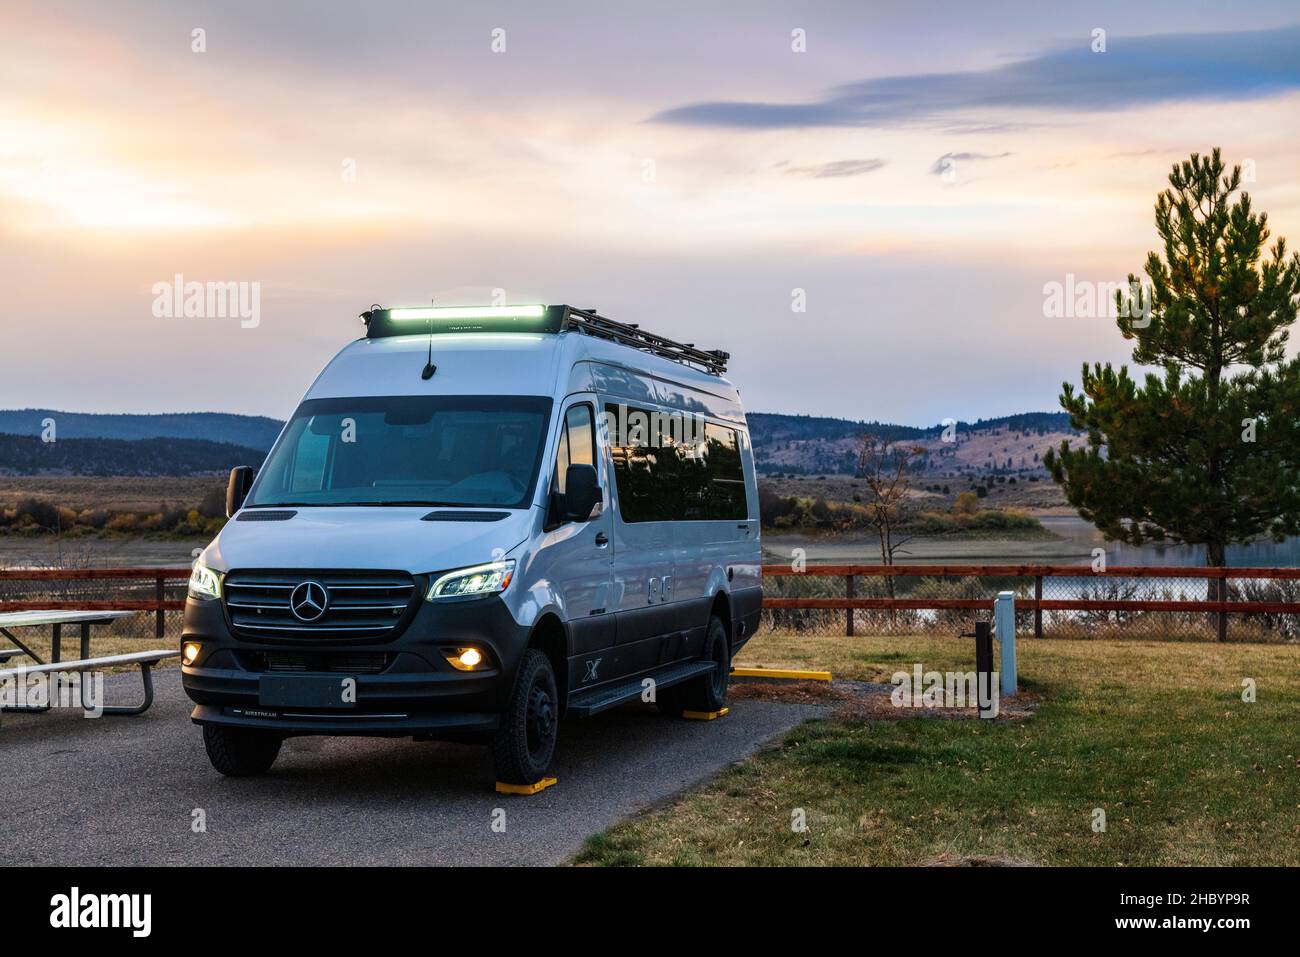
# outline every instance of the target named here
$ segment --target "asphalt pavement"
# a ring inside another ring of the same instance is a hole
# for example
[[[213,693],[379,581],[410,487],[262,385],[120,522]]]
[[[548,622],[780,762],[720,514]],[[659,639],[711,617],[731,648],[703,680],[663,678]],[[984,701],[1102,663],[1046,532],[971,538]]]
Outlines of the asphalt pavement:
[[[533,797],[495,794],[492,763],[485,747],[371,738],[300,738],[288,740],[270,773],[253,779],[226,779],[210,767],[175,667],[158,673],[156,703],[144,716],[86,719],[78,712],[58,711],[36,716],[5,713],[0,720],[0,864],[103,865],[545,865],[565,861],[594,833],[691,787],[827,708],[751,698],[731,701],[731,714],[717,720],[696,722],[662,717],[652,706],[632,706],[591,718],[565,720],[553,771],[559,784]],[[106,701],[132,701],[140,694],[138,674],[117,674],[106,678]]]

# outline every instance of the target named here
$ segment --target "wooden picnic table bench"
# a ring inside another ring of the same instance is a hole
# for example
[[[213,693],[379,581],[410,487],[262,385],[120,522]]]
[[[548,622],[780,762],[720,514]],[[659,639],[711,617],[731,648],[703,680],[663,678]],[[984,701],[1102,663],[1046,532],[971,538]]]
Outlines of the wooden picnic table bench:
[[[108,623],[135,613],[127,611],[38,610],[0,613],[0,633],[15,645],[15,649],[0,649],[0,664],[22,653],[36,663],[0,670],[0,683],[10,679],[25,680],[26,675],[68,672],[83,673],[117,665],[138,665],[141,670],[144,692],[143,703],[132,706],[101,706],[102,713],[114,715],[140,714],[151,706],[154,695],[151,668],[163,660],[181,655],[178,649],[158,649],[92,658],[90,651],[91,625]],[[13,634],[9,628],[50,626],[52,630],[51,660],[46,662]],[[80,630],[80,657],[69,661],[62,661],[62,630],[65,625],[78,625]],[[2,710],[8,711],[38,713],[50,710],[51,704],[40,706],[9,706]],[[81,689],[82,706],[88,709],[84,683]]]

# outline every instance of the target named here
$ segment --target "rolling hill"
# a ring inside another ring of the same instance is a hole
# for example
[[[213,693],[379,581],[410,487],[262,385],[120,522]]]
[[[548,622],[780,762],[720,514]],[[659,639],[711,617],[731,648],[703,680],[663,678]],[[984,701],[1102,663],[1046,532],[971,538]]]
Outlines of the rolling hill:
[[[224,473],[237,465],[259,464],[265,456],[264,452],[228,443],[221,443],[200,439],[168,438],[150,438],[130,440],[94,438],[60,438],[57,442],[46,443],[36,436],[0,434],[0,475],[159,476],[181,476]]]
[[[1025,413],[953,425],[952,441],[945,441],[943,424],[923,428],[876,422],[857,422],[844,419],[760,413],[750,413],[748,418],[758,471],[763,474],[784,473],[793,475],[848,474],[854,472],[863,435],[872,434],[892,442],[904,442],[924,449],[921,472],[948,475],[1040,471],[1042,454],[1063,440],[1078,441],[1079,433],[1071,427],[1066,413]]]
[[[31,409],[0,412],[0,474],[146,475],[191,475],[225,470],[236,464],[259,464],[284,424],[272,418],[208,412],[160,414],[91,414]],[[868,433],[921,446],[925,451],[922,471],[940,476],[1041,470],[1041,454],[1064,439],[1078,440],[1064,413],[1025,413],[955,425],[955,441],[943,441],[944,425],[921,427],[823,417],[754,412],[748,418],[759,473],[799,475],[853,473],[862,436]],[[54,419],[58,442],[41,443],[42,421]]]
[[[143,439],[178,438],[269,450],[284,423],[268,417],[208,412],[196,412],[161,414],[110,414],[65,412],[47,409],[24,409],[20,410],[0,410],[0,433],[21,436],[41,436],[46,419],[53,419],[57,440],[94,438],[131,441]]]

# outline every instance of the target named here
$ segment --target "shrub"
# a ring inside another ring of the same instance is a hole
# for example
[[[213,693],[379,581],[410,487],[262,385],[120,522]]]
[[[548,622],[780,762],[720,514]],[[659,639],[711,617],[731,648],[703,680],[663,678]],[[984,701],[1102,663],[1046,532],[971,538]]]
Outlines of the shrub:
[[[202,517],[210,519],[222,519],[226,518],[225,505],[225,488],[214,488],[205,493],[198,507],[197,511]]]

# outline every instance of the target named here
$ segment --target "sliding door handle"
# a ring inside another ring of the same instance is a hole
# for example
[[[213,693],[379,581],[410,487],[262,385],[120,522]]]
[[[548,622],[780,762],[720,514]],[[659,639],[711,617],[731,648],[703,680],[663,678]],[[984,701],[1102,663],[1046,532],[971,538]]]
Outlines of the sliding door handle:
[[[600,547],[602,547],[608,544],[609,540],[608,536],[603,531],[597,533],[595,537],[595,544]]]

